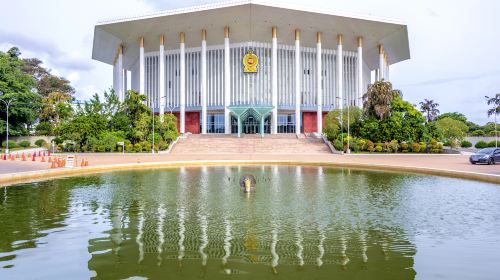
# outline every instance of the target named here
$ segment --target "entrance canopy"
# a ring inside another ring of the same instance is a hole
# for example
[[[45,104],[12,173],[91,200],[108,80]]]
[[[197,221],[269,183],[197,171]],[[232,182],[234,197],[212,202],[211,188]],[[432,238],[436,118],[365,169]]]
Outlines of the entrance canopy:
[[[228,108],[233,115],[237,118],[238,124],[238,137],[240,137],[241,133],[242,121],[251,116],[256,117],[254,118],[260,119],[260,131],[262,138],[264,135],[264,119],[271,113],[274,108],[273,106],[228,106]]]

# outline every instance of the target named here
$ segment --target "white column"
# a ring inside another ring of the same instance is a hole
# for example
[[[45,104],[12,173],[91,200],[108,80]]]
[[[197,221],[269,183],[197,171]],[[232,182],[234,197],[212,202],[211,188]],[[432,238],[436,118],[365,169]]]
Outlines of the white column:
[[[224,42],[224,105],[225,127],[225,134],[231,134],[231,123],[230,112],[228,108],[231,104],[230,99],[230,59],[229,36],[229,27],[226,26],[224,30],[225,37]]]
[[[277,28],[273,26],[272,31],[272,46],[271,59],[272,73],[271,71],[272,80],[271,84],[272,90],[272,104],[273,108],[271,120],[272,120],[271,133],[276,135],[277,131],[278,106],[277,87],[277,33]]]
[[[295,32],[295,100],[296,104],[295,109],[295,130],[297,135],[300,134],[301,122],[300,107],[301,109],[301,66],[300,61],[301,63],[300,40],[300,30],[296,29]]]
[[[115,93],[118,97],[119,99],[118,91],[119,93],[118,78],[118,70],[117,66],[118,62],[117,63],[117,58],[116,56],[113,65],[113,89]]]
[[[186,80],[185,73],[185,36],[183,32],[181,32],[180,35],[180,133],[183,134],[185,133],[185,94],[186,96],[185,89],[185,84]]]
[[[160,122],[163,122],[164,118],[165,98],[161,98],[165,96],[166,89],[165,80],[165,64],[164,43],[164,35],[161,35],[160,38],[159,60],[159,94],[158,98],[159,102],[159,110]]]
[[[123,96],[125,100],[125,95],[128,89],[128,73],[127,69],[123,69]]]
[[[207,89],[207,85],[206,52],[206,30],[202,30],[202,34],[201,57],[201,83],[200,87],[201,91],[201,96],[202,116],[201,114],[202,129],[201,133],[206,135],[207,123],[207,97],[206,93]]]
[[[146,94],[145,91],[145,67],[144,48],[144,39],[142,36],[140,39],[140,47],[139,66],[139,93],[142,94]]]
[[[390,80],[389,73],[389,59],[387,53],[385,53],[385,67],[386,71],[385,74],[385,78],[388,82]]]
[[[123,101],[124,99],[123,84],[123,47],[120,45],[118,49],[117,69],[118,78],[117,85],[117,93],[116,93],[118,96],[120,101]]]
[[[336,62],[337,70],[336,68],[337,78],[337,91],[339,99],[338,100],[339,104],[338,109],[343,109],[344,102],[343,97],[344,99],[343,92],[343,56],[342,39],[342,35],[338,35],[338,41],[336,59],[337,64]]]
[[[321,32],[318,32],[317,35],[316,65],[317,67],[316,71],[317,75],[316,74],[317,79],[316,83],[318,84],[316,86],[317,90],[317,131],[318,133],[322,133],[322,66],[321,61],[322,63],[321,54],[322,50],[321,43]]]
[[[357,98],[355,102],[358,107],[362,107],[362,103],[361,98],[363,94],[364,89],[363,86],[363,52],[362,48],[363,38],[359,36],[358,40],[357,57]]]
[[[379,48],[379,76],[378,80],[380,80],[385,79],[384,74],[384,49],[383,45],[380,45]]]

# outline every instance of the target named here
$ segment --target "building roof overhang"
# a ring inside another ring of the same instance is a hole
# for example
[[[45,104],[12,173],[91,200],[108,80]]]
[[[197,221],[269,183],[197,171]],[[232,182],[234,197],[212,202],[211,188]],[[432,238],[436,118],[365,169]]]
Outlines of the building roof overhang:
[[[357,51],[357,37],[363,37],[363,59],[371,70],[378,68],[378,45],[383,44],[390,64],[396,63],[410,58],[407,26],[403,23],[393,20],[355,15],[311,9],[290,5],[257,0],[244,0],[246,1],[225,2],[165,11],[146,15],[122,19],[102,21],[95,26],[92,56],[93,59],[112,65],[116,59],[118,46],[122,45],[125,49],[124,54],[124,67],[129,69],[136,63],[139,53],[139,38],[144,37],[146,52],[159,50],[160,35],[165,35],[165,49],[179,49],[179,32],[185,32],[186,48],[201,46],[201,29],[207,30],[207,45],[222,45],[224,41],[224,26],[230,26],[230,43],[254,41],[259,42],[270,42],[272,26],[278,27],[278,44],[294,45],[295,39],[295,29],[299,29],[301,33],[300,41],[302,47],[316,47],[316,32],[322,32],[322,48],[335,49],[337,45],[337,34],[343,34],[343,49],[347,51]]]

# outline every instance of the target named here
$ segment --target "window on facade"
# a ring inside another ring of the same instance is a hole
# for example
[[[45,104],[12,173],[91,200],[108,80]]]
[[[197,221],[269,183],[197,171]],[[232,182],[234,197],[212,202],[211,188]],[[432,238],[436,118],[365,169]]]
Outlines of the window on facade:
[[[224,114],[207,114],[207,133],[224,133]],[[200,114],[200,124],[202,123],[201,116]]]
[[[277,125],[278,133],[295,133],[295,114],[279,114],[278,117]]]

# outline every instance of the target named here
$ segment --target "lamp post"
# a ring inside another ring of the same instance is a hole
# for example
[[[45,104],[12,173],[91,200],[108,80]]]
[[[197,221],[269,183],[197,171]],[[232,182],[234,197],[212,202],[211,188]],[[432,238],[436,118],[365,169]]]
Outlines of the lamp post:
[[[342,154],[344,152],[343,145],[344,145],[343,132],[343,109],[344,105],[343,107],[342,105],[340,115],[341,134]],[[342,104],[344,104],[345,98],[341,98],[337,96],[336,98],[341,100]],[[348,149],[349,151],[349,137],[346,138],[348,139]],[[349,122],[349,117],[348,120]],[[348,132],[349,133],[349,130]]]
[[[0,99],[6,106],[6,149],[5,153],[8,154],[9,154],[9,115],[9,109],[11,102],[16,100],[17,99],[13,98],[7,101]],[[0,96],[4,95],[2,94],[4,93],[0,91]]]

